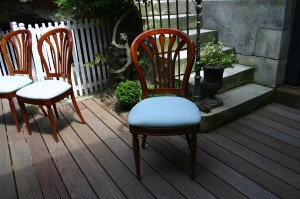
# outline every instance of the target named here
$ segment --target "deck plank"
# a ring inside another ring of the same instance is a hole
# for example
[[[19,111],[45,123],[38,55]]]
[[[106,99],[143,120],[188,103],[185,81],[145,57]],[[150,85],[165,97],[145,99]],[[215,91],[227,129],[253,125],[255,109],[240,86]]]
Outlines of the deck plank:
[[[195,198],[201,197],[210,198],[214,198],[212,194],[195,182],[190,180],[189,176],[186,175],[181,171],[175,167],[171,164],[152,148],[148,147],[147,150],[141,150],[141,157],[145,160],[147,164],[151,165],[155,170],[172,184],[178,190],[185,194],[185,197],[190,198]],[[103,122],[107,125],[127,144],[131,147],[131,139],[132,137],[130,133],[128,128],[123,125],[120,121],[107,112],[101,107],[99,107],[99,111],[96,111],[101,113],[101,118]],[[141,170],[142,178],[146,178],[149,176],[144,176],[143,170]],[[142,166],[145,162],[140,162]]]
[[[221,129],[216,131],[217,132],[227,138],[245,147],[250,150],[267,158],[275,162],[280,165],[289,169],[297,173],[298,174],[300,174],[300,161],[294,159],[284,154],[265,145],[248,137],[233,130],[227,127],[222,127]],[[255,158],[259,160],[259,158],[255,157]]]
[[[30,119],[32,135],[28,135],[27,130],[26,132],[24,123],[23,128],[24,133],[28,146],[37,175],[43,194],[45,199],[56,199],[63,198],[68,199],[70,197],[60,177],[60,175],[56,168],[54,163],[41,135],[37,127],[33,121],[32,116],[29,116]]]
[[[0,98],[0,132],[6,132],[6,128],[5,117],[5,113],[3,112],[3,108],[6,109],[2,106],[5,106],[5,103],[1,102],[4,100]]]
[[[1,197],[5,198],[9,198],[13,199],[17,198],[17,190],[15,184],[14,176],[13,174],[13,170],[11,166],[10,150],[9,148],[7,134],[5,127],[4,115],[2,107],[2,102],[0,105],[0,177],[0,189]]]
[[[241,174],[225,164],[209,154],[202,150],[198,145],[197,154],[197,163],[199,164],[220,178],[220,179],[229,184],[238,191],[250,198],[263,198],[267,199],[268,198],[272,199],[277,198],[276,196],[257,184],[252,181],[245,176]],[[186,143],[182,142],[183,138],[181,137],[170,136],[168,137],[164,137],[167,141],[173,144],[180,150],[185,153],[188,153]],[[211,192],[214,193],[221,187],[215,186]],[[200,180],[206,181],[206,178],[200,177]],[[231,194],[229,198],[234,198]],[[201,175],[202,176],[202,172]]]
[[[235,131],[236,131],[257,141],[263,143],[263,144],[283,153],[288,156],[289,156],[298,160],[300,160],[300,149],[293,146],[287,143],[275,138],[258,131],[245,125],[244,125],[237,121],[225,125]]]
[[[239,119],[238,118],[237,122],[254,129],[260,132],[275,138],[286,143],[291,145],[297,148],[300,148],[300,140],[288,134],[277,129],[271,127],[265,124],[261,123],[257,121],[252,120],[246,117],[244,117]]]
[[[23,132],[18,132],[16,128],[7,99],[2,100],[3,106],[3,112],[5,117],[7,133],[8,141],[10,147],[10,151],[12,163],[12,166],[16,183],[18,196],[20,198],[27,198],[34,199],[43,198],[40,186],[32,163],[30,154],[24,137]]]
[[[107,147],[99,138],[90,127],[97,125],[98,124],[92,124],[92,122],[98,123],[100,120],[94,120],[86,114],[84,114],[86,120],[88,121],[88,125],[83,125],[79,122],[75,122],[74,119],[79,119],[79,117],[70,113],[70,111],[61,110],[64,116],[75,130],[78,135],[99,163],[112,179],[122,190],[126,195],[126,197],[133,198],[134,196],[138,196],[146,198],[154,198],[141,184],[136,182],[135,178],[121,162],[114,155]],[[104,186],[112,187],[107,182],[107,185],[102,185],[105,190],[109,188]],[[82,110],[82,114],[90,111],[88,110]],[[133,181],[129,186],[128,181]],[[112,196],[112,193],[106,193]],[[122,197],[120,196],[116,196],[117,198]]]
[[[251,150],[239,143],[237,143],[221,135],[220,132],[222,132],[224,127],[220,128],[215,131],[217,133],[212,133],[205,135],[205,138],[209,139],[215,143],[216,143],[234,154],[246,160],[254,165],[276,177],[292,186],[297,189],[300,189],[300,175],[295,172],[292,171],[283,166],[278,164],[267,158]]]
[[[268,118],[262,116],[254,113],[250,114],[249,114],[246,116],[245,117],[253,120],[254,121],[262,123],[267,125],[268,126],[278,130],[278,131],[283,132],[290,135],[295,137],[299,139],[297,140],[300,141],[300,133],[299,129],[296,129],[285,124],[280,123]]]
[[[28,135],[24,123],[21,133],[17,132],[10,111],[7,100],[1,100],[0,113],[0,167],[1,179],[0,198],[247,198],[300,198],[300,148],[299,127],[300,111],[277,103],[272,103],[246,116],[208,133],[198,135],[196,174],[195,182],[189,179],[189,150],[184,136],[158,137],[148,137],[146,148],[141,150],[141,181],[136,180],[132,144],[132,137],[129,131],[127,122],[95,98],[90,98],[78,103],[87,124],[82,124],[72,105],[64,102],[59,105],[60,119],[56,119],[60,142],[56,143],[53,137],[49,121],[39,110],[29,111],[30,123],[33,135]]]
[[[12,116],[11,111],[8,100],[6,99],[2,99],[3,108],[3,112],[5,120],[6,130],[7,132],[11,131],[16,130],[16,127]]]
[[[258,110],[253,113],[255,113],[273,120],[279,123],[282,123],[291,127],[299,130],[300,132],[300,116],[298,119],[295,114],[283,114],[285,113],[279,114],[275,114],[276,112],[272,111],[275,109],[269,109],[266,107],[263,108]],[[291,116],[294,115],[293,117]]]
[[[272,193],[281,198],[298,198],[300,195],[299,191],[293,187],[255,166],[251,163],[225,149],[206,138],[207,133],[204,135],[198,135],[198,146],[207,153],[219,160],[241,174],[247,177],[254,182],[263,187]],[[255,191],[257,190],[252,190]]]
[[[65,119],[61,115],[61,119],[57,120],[57,126],[64,127],[60,132],[61,138],[71,154],[83,173],[86,177],[89,183],[99,198],[110,198],[108,197],[117,198],[125,198],[122,192],[116,185],[109,176],[92,154],[91,154],[89,150],[78,136],[74,130]],[[86,124],[78,123],[79,126],[87,126]],[[74,122],[74,118],[69,121],[70,122]],[[63,110],[67,107],[65,106],[60,110]],[[69,111],[73,109],[68,109]]]
[[[86,178],[83,174],[64,143],[60,137],[60,142],[56,143],[53,137],[52,132],[48,118],[41,114],[34,114],[34,118],[41,132],[41,134],[46,145],[58,170],[65,185],[71,198],[81,199],[84,198],[97,198],[97,197],[94,191],[90,186]],[[62,126],[58,126],[58,129],[60,129],[59,134],[62,132]]]
[[[18,196],[21,198],[30,198],[34,199],[43,198],[43,197],[35,171],[32,165],[31,157],[26,144],[22,133],[17,132],[16,130],[8,131],[8,137],[13,166],[14,170],[14,174],[16,179],[16,183],[18,191]]]
[[[292,107],[287,106],[282,104],[276,103],[272,103],[268,106],[272,106],[284,112],[288,112],[292,114],[295,114],[298,119],[300,116],[300,110]]]
[[[107,126],[101,121],[99,123],[99,118],[103,118],[102,113],[103,110],[100,108],[98,104],[93,101],[84,101],[83,103],[91,110],[95,113],[88,112],[83,112],[85,118],[89,121],[88,123],[95,132],[103,141],[113,152],[131,172],[135,177],[134,161],[132,149],[124,142]],[[150,167],[146,164],[142,164],[140,169],[144,171],[144,175],[148,175],[148,177],[142,178],[141,182],[155,197],[160,198],[183,198],[182,194],[178,191],[159,175]],[[140,162],[143,162],[142,158]]]
[[[247,198],[247,197],[219,178],[213,174],[205,168],[198,164],[196,164],[196,169],[195,177],[196,175],[195,181],[200,185],[206,189],[216,197],[219,198]],[[155,136],[149,136],[147,140],[147,144],[154,148],[158,151],[167,159],[178,168],[183,171],[184,171],[186,175],[189,175],[190,168],[189,155],[189,148],[186,142],[185,152],[180,151],[174,146],[168,143],[164,139],[169,139],[176,137],[181,137],[179,136],[166,136],[162,138]],[[181,144],[185,142],[185,140],[181,140]],[[199,162],[198,158],[196,162]]]

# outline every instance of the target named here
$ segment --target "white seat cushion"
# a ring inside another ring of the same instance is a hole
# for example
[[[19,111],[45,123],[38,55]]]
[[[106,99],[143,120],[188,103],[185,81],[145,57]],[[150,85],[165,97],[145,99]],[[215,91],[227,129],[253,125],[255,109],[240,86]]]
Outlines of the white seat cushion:
[[[133,107],[128,116],[128,122],[130,125],[146,127],[174,127],[194,125],[200,123],[201,119],[201,115],[199,110],[197,106],[192,102],[186,98],[169,96],[162,97],[156,97],[144,99]]]
[[[36,82],[23,88],[18,91],[17,91],[16,95],[21,97],[33,99],[50,99],[55,97],[61,94],[71,88],[71,85],[68,83],[63,81],[57,80],[43,80],[45,81]]]
[[[10,93],[19,90],[19,89],[32,83],[33,81],[29,78],[25,76],[2,76],[4,77],[0,77],[0,93]]]

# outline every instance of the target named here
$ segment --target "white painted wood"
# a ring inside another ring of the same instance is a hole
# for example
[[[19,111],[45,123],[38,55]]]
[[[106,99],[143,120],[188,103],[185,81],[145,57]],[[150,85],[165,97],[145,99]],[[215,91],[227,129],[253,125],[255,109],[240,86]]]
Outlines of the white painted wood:
[[[41,63],[41,60],[38,54],[37,47],[37,42],[41,35],[54,28],[63,27],[71,29],[73,33],[74,46],[73,51],[72,78],[73,85],[75,96],[80,96],[90,94],[104,89],[104,88],[107,83],[107,66],[102,63],[99,65],[91,67],[83,67],[84,64],[94,60],[94,55],[100,53],[104,53],[106,47],[110,44],[111,38],[108,29],[109,24],[105,23],[104,21],[96,22],[92,20],[80,20],[76,21],[71,21],[50,23],[38,25],[39,24],[29,25],[27,29],[31,31],[32,35],[32,59],[33,77],[34,81],[41,81],[45,79],[45,72]],[[0,58],[1,76],[8,75],[5,69],[5,62],[1,53],[0,54]],[[48,47],[43,47],[43,50],[46,54],[51,68],[53,68],[52,58],[51,53]],[[13,21],[10,25],[11,30],[23,29],[26,28],[23,24],[18,24]]]

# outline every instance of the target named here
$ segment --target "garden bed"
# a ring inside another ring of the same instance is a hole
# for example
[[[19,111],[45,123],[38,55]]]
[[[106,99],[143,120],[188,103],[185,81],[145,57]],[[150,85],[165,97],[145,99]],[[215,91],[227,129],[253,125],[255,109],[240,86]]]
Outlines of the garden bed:
[[[118,114],[120,116],[125,120],[127,121],[128,114],[129,110],[124,108],[118,104],[117,99],[115,95],[113,90],[104,90],[95,97],[97,98],[111,110]]]

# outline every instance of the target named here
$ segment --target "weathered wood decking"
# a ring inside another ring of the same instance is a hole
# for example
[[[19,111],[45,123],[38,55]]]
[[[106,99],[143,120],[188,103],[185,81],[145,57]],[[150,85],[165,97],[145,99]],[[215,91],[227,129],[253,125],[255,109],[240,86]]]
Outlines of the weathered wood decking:
[[[29,136],[23,123],[23,132],[17,132],[13,122],[7,103],[4,99],[0,111],[0,198],[80,198],[206,198],[300,198],[300,111],[275,103],[266,106],[240,119],[210,133],[198,134],[198,144],[196,174],[196,181],[191,181],[188,175],[189,171],[188,151],[187,144],[183,137],[149,137],[146,149],[141,151],[141,170],[142,178],[140,182],[136,180],[133,155],[131,147],[131,136],[125,122],[106,109],[97,99],[89,99],[79,102],[80,107],[88,125],[81,124],[77,115],[68,104],[58,107],[61,113],[57,123],[60,139],[58,144],[54,140],[48,119],[40,113],[31,112],[30,121],[33,134]]]

